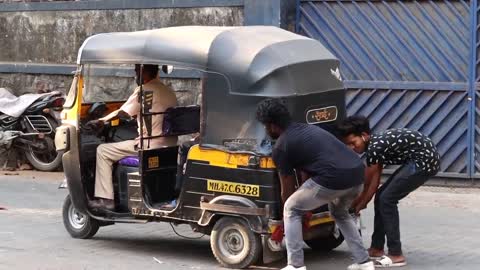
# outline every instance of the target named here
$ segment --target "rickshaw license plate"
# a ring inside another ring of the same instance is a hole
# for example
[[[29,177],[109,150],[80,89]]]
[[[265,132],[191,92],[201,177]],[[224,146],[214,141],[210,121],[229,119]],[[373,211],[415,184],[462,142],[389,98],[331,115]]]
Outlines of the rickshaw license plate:
[[[233,194],[244,195],[254,197],[259,197],[260,195],[260,187],[257,185],[242,184],[230,182],[223,181],[213,180],[208,179],[207,184],[207,190],[210,191],[226,193]]]

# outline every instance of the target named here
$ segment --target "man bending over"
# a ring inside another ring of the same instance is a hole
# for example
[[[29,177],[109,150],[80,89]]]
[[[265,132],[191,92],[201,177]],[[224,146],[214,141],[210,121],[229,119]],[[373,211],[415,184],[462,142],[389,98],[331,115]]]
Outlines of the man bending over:
[[[392,129],[376,134],[371,133],[368,119],[361,116],[350,116],[339,127],[340,134],[346,144],[358,153],[366,153],[366,159],[367,165],[365,183],[365,189],[352,205],[358,214],[360,210],[364,209],[375,194],[374,208],[375,212],[374,223],[374,230],[369,255],[373,258],[377,258],[376,267],[406,266],[406,260],[403,255],[400,237],[398,205],[399,200],[403,199],[411,192],[423,185],[428,179],[436,174],[440,167],[440,157],[431,139],[417,131],[401,128]],[[382,172],[384,165],[402,165],[388,179],[378,190]],[[388,257],[384,254],[385,236],[387,241],[388,251]]]
[[[257,119],[264,125],[269,136],[276,141],[272,155],[279,174],[281,186],[281,195],[284,206],[284,222],[288,264],[283,270],[306,269],[304,262],[302,227],[302,218],[305,213],[328,203],[330,211],[345,239],[352,253],[355,263],[347,268],[351,270],[374,270],[373,262],[369,261],[368,253],[363,245],[361,237],[354,220],[348,210],[356,197],[361,193],[364,174],[364,166],[358,155],[348,148],[340,141],[326,131],[316,126],[292,122],[288,108],[278,99],[266,99],[257,106]],[[295,169],[307,174],[312,177],[307,180],[295,191]]]

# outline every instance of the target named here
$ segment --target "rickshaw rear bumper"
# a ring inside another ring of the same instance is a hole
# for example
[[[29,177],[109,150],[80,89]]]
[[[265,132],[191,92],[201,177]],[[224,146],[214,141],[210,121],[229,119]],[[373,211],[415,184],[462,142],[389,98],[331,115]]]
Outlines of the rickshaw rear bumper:
[[[283,232],[283,220],[271,220],[268,221],[268,234],[262,234],[263,258],[263,262],[266,264],[282,259],[285,254],[285,250]],[[309,219],[304,222],[303,238],[306,240],[329,236],[335,228],[335,223],[329,212],[325,212],[315,213]],[[279,231],[282,235],[278,236]]]

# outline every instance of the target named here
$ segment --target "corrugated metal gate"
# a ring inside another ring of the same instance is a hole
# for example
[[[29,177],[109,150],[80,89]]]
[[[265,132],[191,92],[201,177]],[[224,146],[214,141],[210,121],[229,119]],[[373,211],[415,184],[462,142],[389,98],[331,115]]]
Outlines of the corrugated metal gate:
[[[439,176],[462,178],[473,178],[480,169],[480,163],[475,157],[475,153],[480,151],[480,123],[475,116],[480,114],[480,109],[475,107],[473,97],[480,98],[475,86],[479,81],[477,67],[478,33],[477,20],[478,12],[477,1],[363,1],[297,0],[297,32],[321,41],[342,61],[341,70],[348,90],[347,105],[349,114],[361,114],[369,117],[374,130],[382,130],[392,127],[405,127],[418,130],[429,136],[435,141],[442,156],[442,172]]]

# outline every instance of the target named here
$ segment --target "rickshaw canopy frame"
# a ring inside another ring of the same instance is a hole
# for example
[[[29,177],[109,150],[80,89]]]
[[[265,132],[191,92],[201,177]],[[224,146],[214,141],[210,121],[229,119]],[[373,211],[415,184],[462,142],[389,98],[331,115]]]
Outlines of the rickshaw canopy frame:
[[[271,26],[218,27],[206,26],[182,26],[133,32],[122,32],[98,34],[90,37],[84,42],[79,51],[77,60],[77,64],[164,64],[183,67],[210,73],[220,73],[228,79],[229,93],[237,95],[272,97],[305,95],[309,93],[340,89],[344,87],[338,70],[339,60],[318,41]],[[312,70],[317,71],[317,76],[311,76]]]

